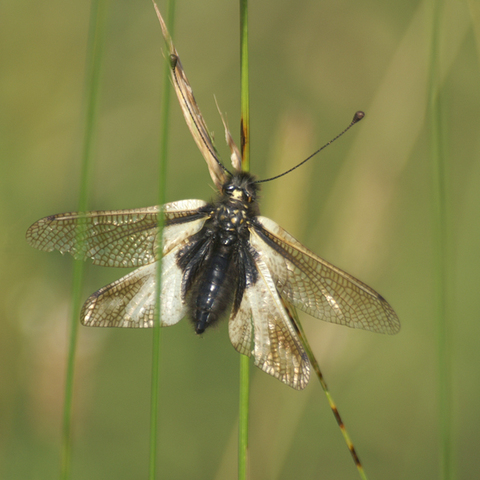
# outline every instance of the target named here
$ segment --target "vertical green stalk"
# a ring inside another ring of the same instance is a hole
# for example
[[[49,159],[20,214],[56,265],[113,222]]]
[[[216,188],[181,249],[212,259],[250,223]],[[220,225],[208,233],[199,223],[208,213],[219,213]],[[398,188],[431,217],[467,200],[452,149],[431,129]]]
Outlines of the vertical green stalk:
[[[104,35],[106,26],[107,0],[92,0],[91,7],[86,59],[84,96],[85,114],[85,121],[81,169],[80,190],[78,209],[81,213],[87,211],[88,197],[88,185],[90,178],[98,113],[98,100]],[[72,294],[72,309],[70,327],[69,349],[68,354],[64,400],[61,464],[61,479],[66,480],[70,478],[72,447],[72,412],[74,377],[75,357],[77,341],[78,323],[81,304],[81,290],[84,274],[84,260],[76,260],[74,264]]]
[[[159,403],[159,386],[160,380],[159,376],[160,356],[161,324],[161,294],[162,250],[162,241],[157,244],[156,297],[157,301],[156,306],[153,333],[151,386],[150,438],[149,480],[156,479],[157,457],[158,425]],[[161,100],[160,123],[159,181],[158,202],[162,206],[165,202],[167,167],[169,120],[171,88],[170,75],[171,68],[168,59],[164,62],[163,83]],[[174,14],[174,10],[175,4],[174,0],[169,0],[167,8],[167,26],[173,34]],[[158,220],[159,238],[162,238],[164,220],[162,210],[158,215]]]
[[[343,436],[347,446],[351,454],[359,475],[362,480],[368,480],[358,455],[348,432],[332,396],[329,390],[318,363],[309,344],[303,328],[298,317],[297,311],[293,306],[289,306],[287,309],[293,324],[295,325],[298,335],[307,354],[311,364],[319,380],[328,402]]]
[[[250,138],[249,133],[250,129],[249,116],[249,76],[248,53],[248,0],[240,0],[240,50],[241,72],[241,141],[242,168],[245,172],[250,170]]]
[[[250,164],[250,157],[249,153],[250,141],[249,133],[250,129],[249,116],[249,92],[248,45],[248,0],[240,0],[240,50],[241,72],[241,141],[242,169],[249,172]],[[240,382],[239,405],[239,425],[238,476],[239,480],[245,480],[247,476],[248,429],[249,407],[249,396],[250,370],[249,357],[240,354]]]
[[[447,200],[448,190],[447,155],[445,141],[446,137],[443,126],[443,101],[440,82],[440,40],[443,6],[443,0],[433,0],[432,31],[429,73],[429,104],[431,164],[432,172],[432,186],[434,230],[434,257],[436,320],[437,332],[439,416],[440,444],[440,459],[441,479],[448,480],[454,478],[452,453],[452,370],[451,335],[448,328],[449,290],[446,279],[450,276],[450,253],[448,237],[448,223]]]
[[[247,464],[248,442],[248,431],[249,409],[249,396],[250,370],[249,357],[245,355],[240,355],[240,383],[239,406],[239,434],[238,457],[238,476],[239,480],[245,480],[247,477]]]

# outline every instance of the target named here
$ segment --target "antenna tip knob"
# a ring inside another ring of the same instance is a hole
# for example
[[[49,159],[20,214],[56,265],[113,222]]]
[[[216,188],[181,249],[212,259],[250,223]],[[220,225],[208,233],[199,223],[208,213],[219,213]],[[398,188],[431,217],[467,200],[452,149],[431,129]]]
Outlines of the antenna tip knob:
[[[364,118],[365,117],[365,113],[362,111],[357,111],[354,116],[353,121],[352,119],[352,124],[354,124],[358,122]]]

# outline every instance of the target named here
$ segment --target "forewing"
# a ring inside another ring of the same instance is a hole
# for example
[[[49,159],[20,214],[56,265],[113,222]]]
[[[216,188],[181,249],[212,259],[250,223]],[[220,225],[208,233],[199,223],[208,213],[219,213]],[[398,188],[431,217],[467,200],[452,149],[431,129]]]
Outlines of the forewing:
[[[203,117],[194,97],[193,92],[184,70],[177,52],[165,23],[155,3],[154,5],[169,52],[172,72],[172,81],[187,125],[198,147],[206,161],[211,177],[218,189],[224,184],[227,179],[226,172],[220,165],[220,160],[213,141]]]
[[[153,263],[156,259],[156,249],[158,233],[157,225],[159,206],[136,209],[111,211],[95,211],[84,213],[68,213],[53,215],[39,220],[28,229],[26,236],[27,240],[33,247],[46,251],[58,250],[62,253],[70,253],[76,258],[91,258],[96,265],[116,267],[136,267]],[[207,204],[200,200],[186,200],[167,204],[163,208],[165,217],[164,240],[164,254],[168,253],[172,247],[191,233],[193,227],[186,226],[189,222],[200,223],[199,230],[205,220],[205,214],[200,210]]]
[[[400,330],[400,322],[392,308],[382,296],[362,282],[312,253],[276,223],[266,217],[257,217],[256,225],[251,230],[250,244],[257,250],[272,274],[281,295],[298,308],[317,318],[330,322],[381,333],[395,334]]]
[[[236,313],[232,313],[229,323],[229,333],[232,344],[242,354],[254,357],[254,364],[267,373],[277,378],[286,384],[301,391],[307,385],[310,373],[308,358],[299,339],[294,326],[285,310],[267,266],[261,258],[257,257],[255,262],[258,273],[255,283],[251,283],[246,286],[240,307]]]

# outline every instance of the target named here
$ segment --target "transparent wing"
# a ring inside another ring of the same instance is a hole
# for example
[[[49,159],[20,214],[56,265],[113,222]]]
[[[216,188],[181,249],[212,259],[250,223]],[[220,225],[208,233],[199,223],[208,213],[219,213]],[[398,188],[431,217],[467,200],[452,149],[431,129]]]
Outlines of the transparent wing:
[[[329,322],[381,333],[395,334],[400,330],[400,322],[393,309],[383,297],[365,284],[317,256],[306,248],[272,220],[264,217],[257,217],[258,222],[251,230],[250,241],[270,270],[280,294],[296,307],[315,317]]]
[[[293,324],[284,308],[276,288],[275,283],[266,264],[262,259],[257,257],[255,261],[258,273],[258,277],[255,283],[246,286],[240,307],[236,313],[232,313],[229,323],[229,335],[232,343],[236,350],[245,355],[253,356],[255,365],[284,383],[296,389],[301,390],[307,385],[310,373],[308,358],[301,344]]]
[[[141,267],[116,281],[104,287],[89,297],[82,308],[81,317],[82,324],[87,326],[106,327],[148,328],[153,326],[156,297],[156,272],[157,262]],[[162,259],[162,265],[161,322],[162,326],[170,326],[181,320],[186,314],[186,307],[183,302],[181,292],[182,272],[176,262],[176,253],[183,245],[179,245]]]
[[[95,211],[84,213],[68,213],[53,215],[42,219],[33,224],[26,233],[27,240],[33,247],[46,251],[58,250],[62,253],[70,253],[76,258],[91,258],[96,265],[116,267],[136,267],[151,264],[156,260],[157,230],[157,220],[160,207],[155,206],[146,208],[111,211]],[[206,214],[198,211],[207,204],[200,200],[185,200],[166,204],[163,208],[165,220],[163,252],[165,256],[177,243],[182,241],[191,234],[192,228],[196,234],[196,221],[201,221],[200,229],[206,218]],[[190,228],[187,224],[191,222],[195,224]]]

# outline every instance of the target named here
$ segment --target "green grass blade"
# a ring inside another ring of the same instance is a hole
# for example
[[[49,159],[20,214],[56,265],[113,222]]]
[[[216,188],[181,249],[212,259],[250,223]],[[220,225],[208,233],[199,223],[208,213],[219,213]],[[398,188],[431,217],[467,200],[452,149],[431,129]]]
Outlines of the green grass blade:
[[[325,394],[330,407],[339,426],[342,434],[355,464],[360,477],[363,480],[368,480],[358,455],[354,447],[345,425],[341,417],[321,371],[318,363],[309,344],[295,308],[291,305],[285,306],[292,320],[292,323],[296,326],[299,337],[306,352],[313,368],[320,382]]]
[[[79,211],[86,211],[88,202],[88,185],[90,177],[98,112],[98,100],[104,36],[106,24],[107,0],[92,0],[88,38],[86,67],[85,72],[85,85],[84,104],[86,108],[80,184]],[[84,262],[77,259],[74,263],[72,294],[72,308],[64,400],[61,465],[61,479],[66,480],[70,478],[72,447],[72,412],[75,358],[81,301],[81,291],[84,274]]]
[[[452,425],[452,361],[451,342],[452,336],[448,326],[449,292],[448,278],[450,278],[450,250],[448,246],[448,185],[446,136],[443,122],[444,114],[443,110],[444,104],[441,88],[440,62],[441,54],[440,48],[442,17],[444,5],[442,0],[433,1],[432,23],[432,35],[430,53],[429,78],[428,84],[429,96],[430,144],[432,179],[432,191],[434,251],[435,302],[437,337],[439,422],[440,440],[440,479],[447,480],[454,478],[453,464]]]
[[[249,133],[250,129],[249,114],[249,74],[248,51],[248,0],[240,0],[240,31],[241,81],[241,144],[242,168],[245,172],[250,170],[250,138]]]
[[[248,0],[240,0],[240,50],[241,72],[241,143],[242,169],[249,172],[250,164],[250,154],[249,149],[250,145],[249,134],[250,127],[249,118],[249,91],[248,46]],[[245,480],[247,476],[248,433],[250,366],[249,357],[242,355],[240,357],[240,380],[239,403],[239,432],[238,455],[238,476],[239,480]]]
[[[242,480],[247,479],[247,470],[248,438],[249,403],[250,368],[250,358],[245,355],[240,355],[240,374],[239,413],[238,466],[238,478]]]
[[[160,312],[161,310],[161,299],[160,294],[161,290],[162,252],[162,244],[158,243],[158,254],[156,286],[156,296],[157,300],[153,333],[152,360],[151,385],[150,437],[149,480],[156,479],[157,461],[158,426],[159,404],[159,394],[160,380],[159,376],[160,356],[161,324]],[[160,132],[159,173],[159,183],[158,202],[162,206],[165,202],[167,167],[168,143],[168,136],[170,121],[170,100],[171,94],[170,65],[167,59],[164,64],[162,97],[161,95]],[[174,15],[174,10],[175,4],[174,0],[168,1],[167,23],[170,31],[173,31]],[[158,227],[161,233],[163,227],[163,215],[160,210],[158,217]]]

